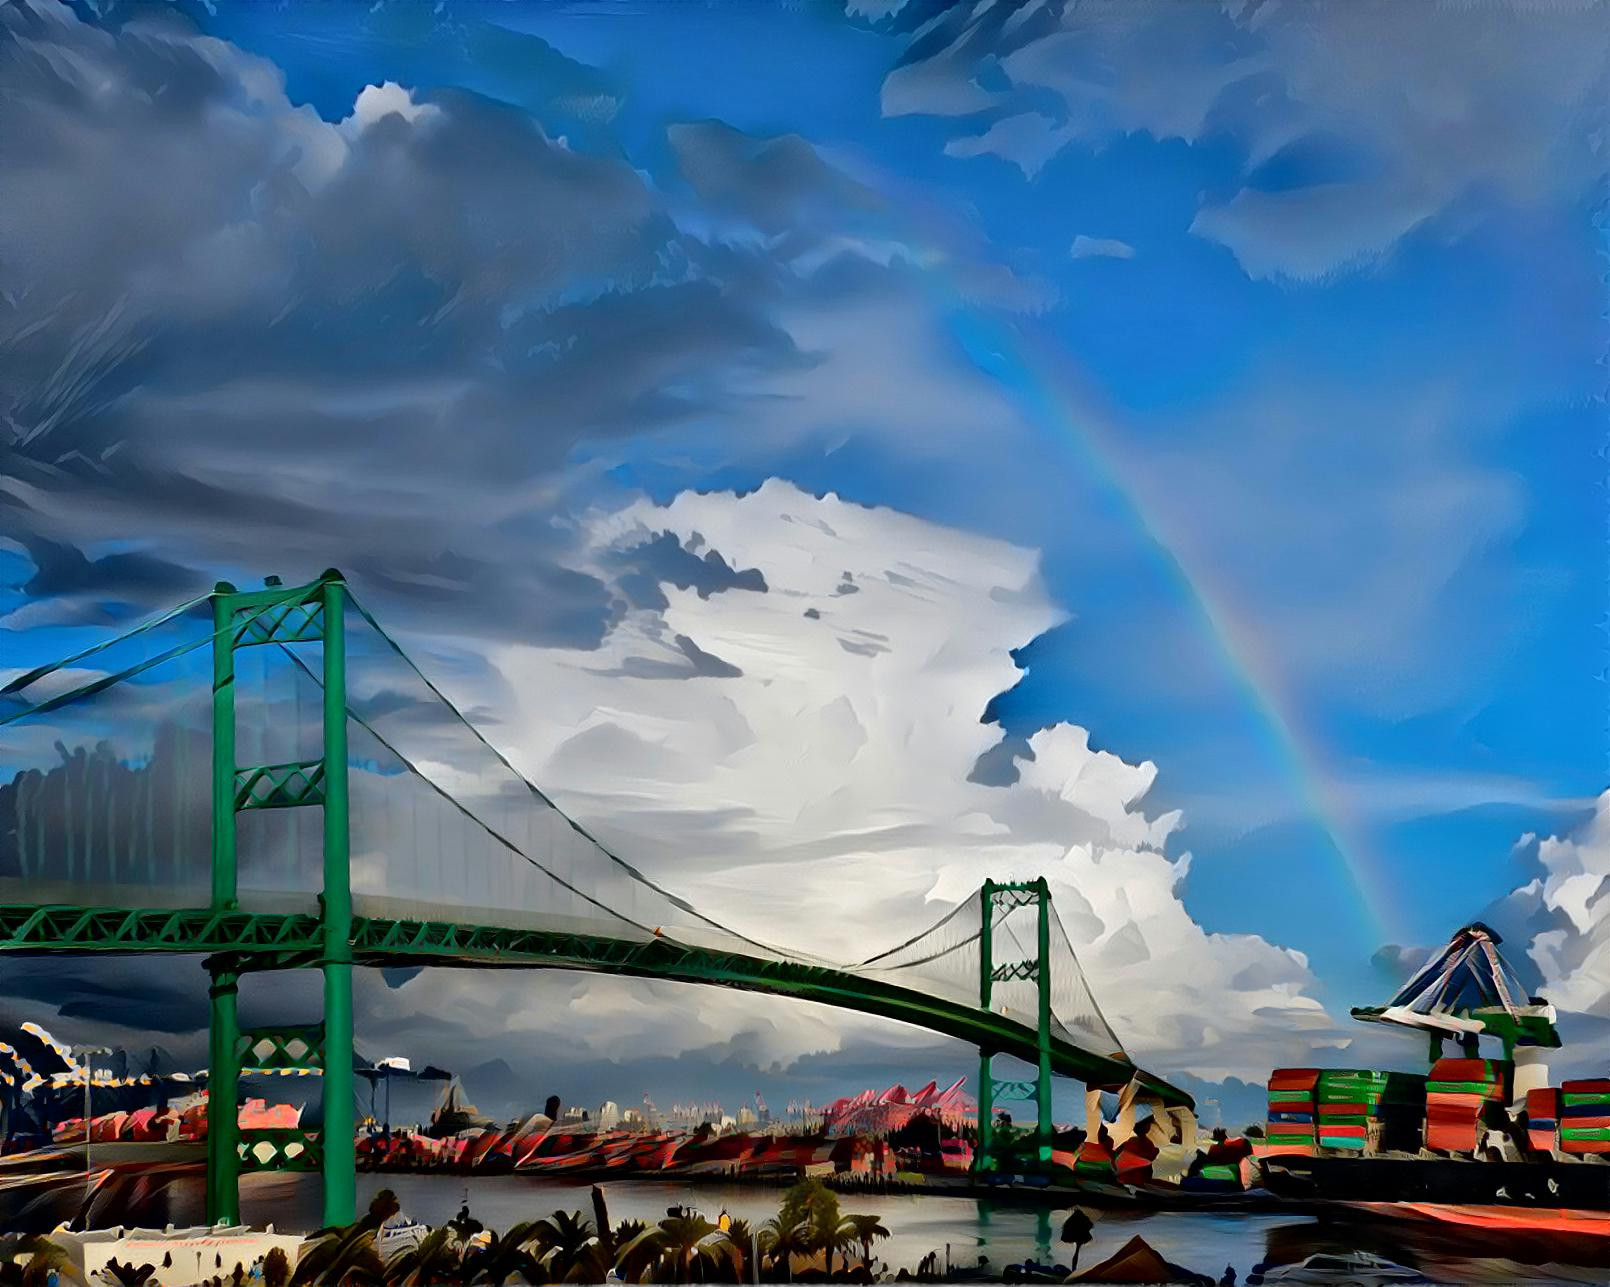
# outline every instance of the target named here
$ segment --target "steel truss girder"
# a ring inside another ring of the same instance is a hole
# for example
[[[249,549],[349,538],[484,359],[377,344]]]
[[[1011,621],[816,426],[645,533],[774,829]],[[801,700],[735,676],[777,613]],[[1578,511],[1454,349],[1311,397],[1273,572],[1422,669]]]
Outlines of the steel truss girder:
[[[426,964],[482,968],[561,968],[716,985],[807,1000],[912,1023],[985,1049],[1034,1061],[1038,1054],[1036,1030],[988,1011],[824,967],[709,950],[662,937],[638,941],[565,932],[354,916],[351,943],[354,962],[367,966]],[[176,910],[0,906],[0,952],[210,953],[228,958],[240,972],[315,966],[324,962],[324,947],[317,915],[192,909]],[[1098,1087],[1119,1087],[1138,1074],[1128,1059],[1091,1052],[1053,1034],[1051,1056],[1053,1071]],[[1192,1105],[1190,1096],[1160,1080],[1139,1073],[1141,1081],[1166,1104]]]
[[[322,805],[324,801],[325,764],[322,758],[236,769],[234,807],[237,812],[259,809]]]
[[[255,955],[262,952],[307,952],[320,946],[319,921],[315,915],[254,913],[236,910],[91,908],[61,905],[32,906],[0,905],[0,951],[27,952],[210,953]]]
[[[322,1162],[318,1137],[298,1128],[246,1128],[241,1130],[237,1150],[241,1172],[268,1171],[318,1171]]]
[[[324,1067],[323,1046],[323,1024],[246,1029],[239,1032],[236,1044],[237,1060],[242,1067],[257,1070],[320,1070]]]
[[[321,641],[324,636],[323,603],[317,596],[321,586],[297,588],[308,596],[301,598],[282,598],[276,602],[234,608],[233,616],[234,631],[231,645],[236,649],[265,644]]]

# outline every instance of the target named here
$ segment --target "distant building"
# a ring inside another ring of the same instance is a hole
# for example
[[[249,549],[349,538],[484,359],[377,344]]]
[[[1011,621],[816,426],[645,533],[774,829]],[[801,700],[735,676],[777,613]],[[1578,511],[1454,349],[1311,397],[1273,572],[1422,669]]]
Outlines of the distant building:
[[[741,1128],[757,1125],[758,1120],[755,1111],[746,1105],[739,1109],[737,1116],[737,1125]]]
[[[622,1114],[619,1105],[614,1101],[604,1101],[598,1112],[598,1124],[600,1129],[609,1130],[617,1128],[622,1120]]]
[[[572,1106],[564,1110],[561,1120],[568,1124],[576,1124],[587,1120],[587,1113],[578,1106]]]
[[[933,1081],[915,1092],[909,1092],[899,1083],[881,1092],[868,1089],[853,1097],[841,1098],[823,1110],[824,1126],[830,1135],[882,1135],[899,1129],[917,1116],[925,1115],[956,1129],[973,1118],[977,1107],[962,1091],[963,1077],[941,1092]]]

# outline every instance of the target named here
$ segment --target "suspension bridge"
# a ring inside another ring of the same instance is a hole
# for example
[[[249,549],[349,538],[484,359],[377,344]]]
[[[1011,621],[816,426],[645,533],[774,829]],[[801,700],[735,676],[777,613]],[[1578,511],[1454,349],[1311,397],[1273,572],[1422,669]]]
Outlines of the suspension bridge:
[[[1044,881],[988,883],[922,933],[861,962],[831,962],[743,934],[651,880],[559,809],[450,701],[331,569],[313,583],[240,592],[228,583],[141,624],[14,677],[0,689],[0,953],[203,954],[209,977],[208,1219],[238,1222],[242,1170],[319,1169],[327,1225],[352,1219],[356,1192],[352,972],[358,966],[557,968],[714,985],[807,1000],[907,1022],[978,1047],[980,1167],[991,1167],[995,1103],[1020,1099],[1035,1104],[1034,1154],[1043,1166],[1052,1158],[1052,1076],[1111,1091],[1161,1112],[1189,1113],[1190,1096],[1134,1065],[1094,1001]],[[258,1068],[319,1070],[325,1087],[321,1130],[240,1130],[238,1078]],[[247,972],[319,969],[323,975],[323,1019],[296,1028],[241,1028],[237,1016],[238,983]],[[996,1078],[993,1057],[1012,1055],[1034,1067],[1032,1080]]]

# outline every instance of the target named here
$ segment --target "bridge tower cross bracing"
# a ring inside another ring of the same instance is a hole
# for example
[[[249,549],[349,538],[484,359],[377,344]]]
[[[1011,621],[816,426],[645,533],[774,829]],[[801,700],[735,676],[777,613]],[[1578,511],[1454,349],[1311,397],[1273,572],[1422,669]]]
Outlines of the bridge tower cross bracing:
[[[991,1010],[994,984],[1002,980],[1031,978],[1037,985],[1037,1068],[1034,1082],[996,1079],[993,1072],[994,1050],[980,1047],[977,1170],[996,1170],[995,1103],[1005,1100],[1029,1100],[1036,1105],[1036,1124],[1034,1136],[1035,1160],[1041,1169],[1050,1168],[1053,1146],[1050,932],[1051,902],[1048,882],[1042,877],[1030,882],[984,882],[981,887],[980,974],[980,1007],[986,1011]],[[996,964],[994,953],[996,910],[1003,907],[1007,913],[1030,904],[1036,907],[1036,959]]]
[[[352,924],[344,619],[347,594],[343,576],[332,568],[311,584],[286,589],[273,580],[264,590],[244,593],[221,581],[213,594],[214,639],[211,910],[237,910],[236,826],[238,814],[251,809],[323,806],[323,849],[319,955],[315,963],[323,972],[324,1023],[312,1029],[242,1032],[238,1026],[237,991],[243,961],[226,953],[211,958],[206,1215],[210,1222],[239,1223],[239,1178],[243,1165],[256,1169],[305,1168],[316,1162],[322,1172],[324,1225],[348,1224],[354,1217],[356,1202],[356,1137],[353,1099]],[[237,764],[234,653],[242,647],[322,642],[322,753],[317,759],[270,765]],[[303,1132],[270,1131],[241,1138],[238,1082],[245,1058],[255,1049],[273,1048],[284,1066],[323,1067],[323,1122],[317,1145]]]

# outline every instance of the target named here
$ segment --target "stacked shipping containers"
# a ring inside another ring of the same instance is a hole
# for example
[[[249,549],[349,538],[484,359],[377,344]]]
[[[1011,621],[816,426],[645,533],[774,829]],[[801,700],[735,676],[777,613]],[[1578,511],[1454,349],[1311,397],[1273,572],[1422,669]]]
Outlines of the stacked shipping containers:
[[[1358,1154],[1373,1153],[1379,1147],[1412,1151],[1419,1149],[1425,1106],[1425,1079],[1411,1074],[1353,1069],[1277,1069],[1269,1080],[1266,1136],[1270,1147],[1285,1152],[1336,1150]]]
[[[1560,1091],[1554,1088],[1545,1087],[1527,1090],[1526,1109],[1528,1136],[1531,1148],[1540,1152],[1549,1152],[1558,1147],[1558,1137],[1560,1106]]]
[[[1499,1061],[1476,1058],[1442,1058],[1435,1063],[1426,1082],[1426,1120],[1425,1143],[1428,1148],[1440,1151],[1470,1153],[1477,1149],[1484,1127],[1506,1101],[1511,1065]]]
[[[1610,1154],[1610,1079],[1564,1081],[1559,1095],[1560,1107],[1558,1120],[1559,1146],[1562,1152],[1569,1154]]]
[[[1277,1069],[1271,1074],[1267,1086],[1268,1108],[1266,1136],[1269,1146],[1283,1152],[1314,1153],[1318,1142],[1316,1124],[1316,1089],[1320,1074],[1318,1069]]]

